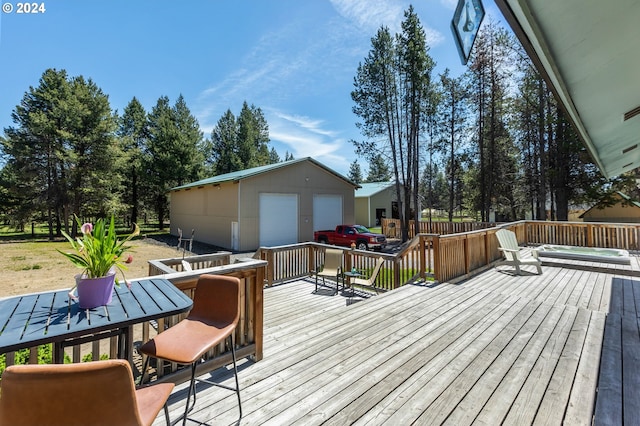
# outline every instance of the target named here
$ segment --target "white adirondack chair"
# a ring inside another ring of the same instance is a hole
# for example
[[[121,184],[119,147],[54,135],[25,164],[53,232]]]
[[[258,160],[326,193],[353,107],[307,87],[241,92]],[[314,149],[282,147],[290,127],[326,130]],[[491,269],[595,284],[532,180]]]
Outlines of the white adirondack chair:
[[[536,257],[537,252],[533,250],[534,256],[532,257],[522,258],[515,233],[506,229],[501,229],[496,232],[496,234],[500,246],[499,249],[503,253],[505,260],[501,263],[514,266],[517,274],[522,276],[520,268],[521,265],[531,265],[536,266],[539,274],[542,274],[541,261]]]

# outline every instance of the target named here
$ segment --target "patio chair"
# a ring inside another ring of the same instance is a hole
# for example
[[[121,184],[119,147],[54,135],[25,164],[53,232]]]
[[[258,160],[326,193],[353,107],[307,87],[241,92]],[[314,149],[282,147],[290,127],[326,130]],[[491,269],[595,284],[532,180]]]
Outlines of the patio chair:
[[[342,268],[343,251],[339,249],[328,249],[325,250],[325,260],[323,265],[315,271],[315,292],[318,292],[318,277],[322,277],[322,281],[323,285],[326,285],[325,281],[325,277],[330,277],[336,280],[336,295],[339,290],[339,284]]]
[[[166,402],[174,387],[174,383],[164,383],[135,389],[131,368],[126,360],[109,360],[67,364],[13,365],[4,371],[0,385],[0,425],[151,425],[164,405],[166,424],[169,420]]]
[[[536,266],[538,273],[542,274],[541,262],[535,255],[537,252],[533,251],[535,257],[527,258],[522,258],[520,255],[520,250],[515,233],[506,229],[501,229],[496,232],[496,236],[500,245],[499,250],[504,254],[504,260],[500,263],[514,266],[517,274],[522,275],[520,268],[521,265],[531,265]]]
[[[162,332],[139,348],[141,353],[147,355],[143,369],[143,379],[148,367],[149,357],[185,365],[191,365],[191,376],[185,406],[185,411],[182,420],[185,425],[187,416],[196,404],[196,380],[237,392],[240,417],[242,419],[242,410],[236,360],[235,345],[235,331],[239,321],[240,303],[240,280],[235,277],[204,274],[198,278],[193,300],[193,307],[187,317],[176,325]],[[228,340],[232,356],[236,387],[234,388],[205,379],[196,378],[196,368],[207,351]],[[190,404],[191,395],[194,401]]]
[[[351,288],[351,297],[355,296],[354,295],[354,286],[366,288],[372,288],[378,295],[378,290],[376,286],[375,287],[375,282],[381,270],[381,268],[384,263],[384,259],[381,257],[377,258],[375,266],[370,275],[369,278],[358,278],[360,277],[351,278],[350,282]]]

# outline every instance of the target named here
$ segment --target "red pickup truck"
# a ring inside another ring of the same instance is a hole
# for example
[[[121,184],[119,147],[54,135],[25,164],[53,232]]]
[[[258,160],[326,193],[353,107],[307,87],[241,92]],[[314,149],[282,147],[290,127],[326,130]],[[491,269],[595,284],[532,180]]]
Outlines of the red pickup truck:
[[[362,250],[375,249],[380,250],[384,248],[386,244],[386,240],[385,236],[381,234],[371,233],[366,227],[359,225],[338,225],[335,230],[323,230],[314,232],[314,240],[319,243],[330,244],[350,247],[352,243],[355,243],[357,249]]]

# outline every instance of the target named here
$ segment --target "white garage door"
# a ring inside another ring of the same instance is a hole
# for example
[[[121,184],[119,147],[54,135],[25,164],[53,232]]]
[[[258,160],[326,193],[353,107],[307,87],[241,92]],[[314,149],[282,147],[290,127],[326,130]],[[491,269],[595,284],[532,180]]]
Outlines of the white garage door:
[[[313,231],[332,229],[335,229],[336,226],[342,224],[343,219],[342,196],[330,194],[314,194],[313,201]]]
[[[260,245],[265,247],[296,243],[298,242],[298,194],[293,194],[261,193],[259,199],[259,237]]]

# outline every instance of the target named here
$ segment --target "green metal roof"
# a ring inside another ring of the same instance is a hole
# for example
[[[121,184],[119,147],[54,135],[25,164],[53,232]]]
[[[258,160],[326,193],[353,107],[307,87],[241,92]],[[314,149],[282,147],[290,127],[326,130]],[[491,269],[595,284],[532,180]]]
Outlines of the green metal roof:
[[[620,195],[624,200],[633,205],[637,207],[640,207],[640,202],[634,200],[629,196],[619,191],[616,191],[618,195]]]
[[[393,186],[395,182],[389,181],[391,182],[381,182],[365,183],[361,184],[360,188],[355,190],[355,197],[358,198],[370,197],[376,194]]]
[[[221,183],[238,181],[283,168],[307,161],[310,162],[332,174],[357,188],[360,187],[359,186],[344,176],[331,169],[310,157],[304,157],[306,158],[297,159],[243,170],[215,176],[172,188],[170,191],[174,191],[207,185],[221,184]]]

